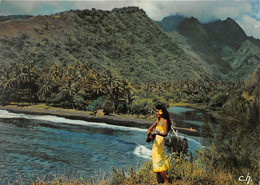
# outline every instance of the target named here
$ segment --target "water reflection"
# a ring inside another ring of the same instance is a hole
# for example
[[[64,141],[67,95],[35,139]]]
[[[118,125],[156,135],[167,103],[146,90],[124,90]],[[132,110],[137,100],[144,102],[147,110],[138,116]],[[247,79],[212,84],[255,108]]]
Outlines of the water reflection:
[[[169,107],[168,109],[170,116],[174,123],[173,123],[175,127],[177,127],[178,132],[187,135],[191,138],[196,140],[202,143],[206,143],[206,139],[202,137],[201,132],[202,134],[202,128],[204,124],[204,122],[207,122],[213,126],[214,129],[215,125],[213,118],[206,112],[202,110],[190,108],[188,107],[181,107],[175,106],[173,107]]]

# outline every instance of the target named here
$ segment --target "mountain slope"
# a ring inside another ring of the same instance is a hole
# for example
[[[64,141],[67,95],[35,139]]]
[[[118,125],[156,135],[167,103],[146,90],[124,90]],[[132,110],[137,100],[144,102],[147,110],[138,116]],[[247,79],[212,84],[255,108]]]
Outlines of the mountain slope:
[[[176,29],[168,33],[177,45],[182,48],[190,55],[194,56],[211,74],[215,79],[222,80],[245,80],[257,66],[260,62],[259,56],[260,54],[260,41],[251,37],[247,37],[245,33],[239,25],[233,20],[230,17],[223,21],[217,21],[206,24],[201,24],[196,18],[192,17],[190,18],[186,18],[180,23]],[[175,20],[173,16],[171,20]]]
[[[192,17],[188,19],[184,19],[177,28],[177,32],[189,39],[188,40],[188,42],[193,52],[198,53],[203,60],[202,64],[207,67],[212,74],[215,78],[220,79],[223,77],[218,74],[218,71],[221,71],[223,73],[220,75],[224,75],[227,73],[231,70],[231,67],[221,58],[220,54],[215,51],[214,47],[211,47],[218,44],[213,41],[212,35],[210,35],[206,30],[204,25],[199,22],[196,18]]]
[[[168,16],[164,18],[160,21],[155,21],[155,23],[165,31],[168,32],[175,30],[178,26],[185,18],[185,17],[178,15],[174,15],[176,16]]]
[[[232,79],[236,78],[236,76],[239,76],[241,80],[246,80],[251,73],[256,69],[259,64],[260,66],[260,47],[254,44],[248,39],[247,39],[235,53],[228,59],[226,61],[230,63],[232,67],[233,70],[231,71],[229,75]]]
[[[233,49],[236,50],[238,50],[243,43],[247,38],[246,34],[245,33],[241,27],[232,19],[230,18],[225,19],[227,20],[222,21],[218,21],[207,24],[205,24],[205,26],[207,30],[212,36],[216,42],[226,45],[227,45]]]
[[[69,65],[75,61],[87,62],[93,68],[98,71],[109,69],[121,76],[134,82],[141,81],[165,81],[188,80],[206,80],[211,78],[208,71],[202,67],[196,59],[188,55],[172,41],[170,37],[159,29],[155,23],[147,16],[143,10],[133,7],[117,9],[110,11],[93,10],[70,11],[48,16],[35,16],[22,20],[9,20],[0,22],[1,31],[0,34],[0,58],[1,64],[9,64],[15,62],[21,63],[22,62],[34,61],[40,67],[55,63],[59,65]]]

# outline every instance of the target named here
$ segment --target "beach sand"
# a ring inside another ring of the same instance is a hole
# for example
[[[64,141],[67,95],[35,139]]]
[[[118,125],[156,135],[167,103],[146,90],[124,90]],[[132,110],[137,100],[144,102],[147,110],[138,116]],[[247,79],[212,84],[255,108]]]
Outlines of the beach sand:
[[[92,122],[100,122],[115,125],[143,128],[149,128],[153,123],[154,122],[145,120],[139,119],[129,118],[111,115],[106,115],[98,117],[99,116],[92,115],[88,112],[84,111],[69,109],[56,108],[50,107],[49,109],[43,108],[39,108],[27,106],[8,105],[6,106],[0,106],[0,109],[15,113],[21,113],[33,115],[51,115],[68,118],[69,119],[82,120]]]
[[[50,115],[67,118],[70,119],[78,120],[82,120],[91,122],[104,123],[115,125],[130,127],[134,127],[148,129],[156,120],[156,118],[152,121],[127,117],[127,115],[121,115],[123,116],[117,115],[113,115],[95,116],[94,113],[86,111],[71,109],[66,109],[54,107],[50,107],[46,106],[43,108],[42,106],[36,107],[38,106],[24,106],[12,105],[9,105],[5,106],[0,106],[0,109],[15,113],[21,113],[33,115]],[[174,129],[179,131],[179,132],[184,134],[196,136],[200,136],[200,134],[195,129],[191,128],[183,128],[176,125]]]

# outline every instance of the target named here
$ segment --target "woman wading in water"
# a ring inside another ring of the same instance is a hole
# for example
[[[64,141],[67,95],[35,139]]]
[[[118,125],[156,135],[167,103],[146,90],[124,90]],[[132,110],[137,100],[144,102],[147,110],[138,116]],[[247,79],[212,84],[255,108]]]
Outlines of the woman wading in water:
[[[157,173],[158,183],[170,184],[165,172],[169,167],[169,165],[166,159],[165,148],[165,144],[164,137],[167,136],[168,132],[170,129],[171,123],[168,112],[163,106],[156,106],[156,115],[158,119],[154,123],[148,130],[147,133],[147,142],[151,142],[149,141],[154,140],[153,142],[152,151],[153,171]]]

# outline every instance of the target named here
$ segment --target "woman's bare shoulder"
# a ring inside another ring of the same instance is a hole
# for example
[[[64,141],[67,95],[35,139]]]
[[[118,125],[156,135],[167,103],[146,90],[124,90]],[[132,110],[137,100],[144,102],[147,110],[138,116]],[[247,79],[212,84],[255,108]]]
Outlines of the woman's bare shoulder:
[[[162,118],[158,121],[158,125],[164,126],[163,125],[164,123],[168,123],[166,122],[167,120],[163,118]]]
[[[160,119],[162,120],[160,120],[162,124],[167,124],[168,120],[167,122],[167,119],[163,118]]]

